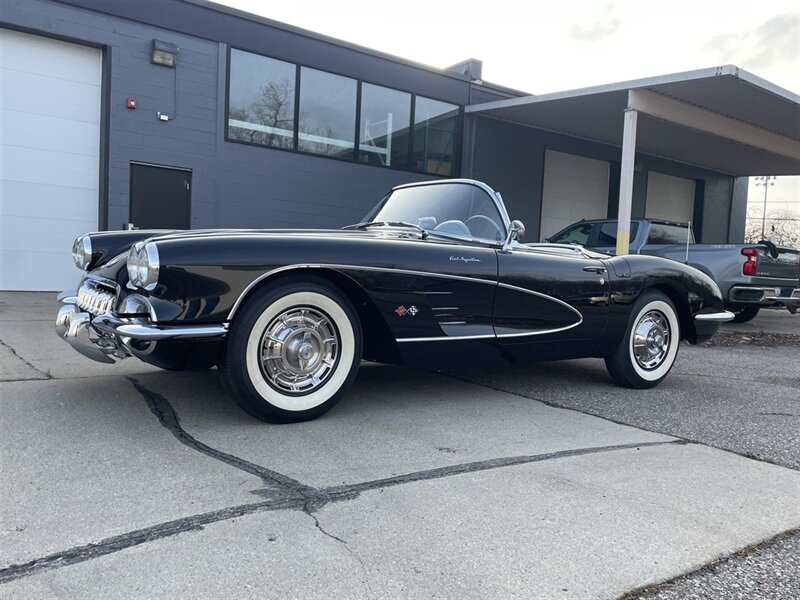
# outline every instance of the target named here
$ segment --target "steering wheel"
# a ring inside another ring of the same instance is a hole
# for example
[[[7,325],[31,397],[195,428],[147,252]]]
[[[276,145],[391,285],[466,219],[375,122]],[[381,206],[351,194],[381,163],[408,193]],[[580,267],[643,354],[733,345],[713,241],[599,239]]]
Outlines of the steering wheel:
[[[470,231],[471,235],[477,238],[498,241],[503,240],[503,230],[490,218],[484,215],[474,215],[466,220],[466,226]]]

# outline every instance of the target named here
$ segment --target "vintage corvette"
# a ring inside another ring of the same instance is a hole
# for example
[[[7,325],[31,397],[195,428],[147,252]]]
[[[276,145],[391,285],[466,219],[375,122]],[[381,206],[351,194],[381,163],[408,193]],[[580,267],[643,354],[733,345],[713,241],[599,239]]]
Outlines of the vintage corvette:
[[[663,380],[673,366],[682,338],[694,344],[708,340],[732,314],[724,310],[720,291],[712,279],[696,269],[664,258],[638,255],[612,257],[575,246],[521,243],[524,225],[509,218],[500,195],[479,181],[454,179],[395,186],[362,222],[339,230],[227,230],[98,232],[79,237],[72,250],[76,264],[86,272],[75,291],[63,292],[55,330],[83,355],[108,364],[130,355],[167,370],[204,369],[217,365],[226,389],[245,411],[268,422],[292,422],[316,418],[332,408],[352,383],[362,359],[434,370],[583,357],[603,357],[612,378],[625,387],[649,388]]]

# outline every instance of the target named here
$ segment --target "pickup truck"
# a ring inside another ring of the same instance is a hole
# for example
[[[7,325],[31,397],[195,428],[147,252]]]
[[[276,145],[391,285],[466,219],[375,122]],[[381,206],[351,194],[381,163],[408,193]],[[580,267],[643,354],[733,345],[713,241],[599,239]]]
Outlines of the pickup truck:
[[[727,308],[736,315],[733,321],[741,323],[753,319],[762,307],[783,306],[795,314],[800,303],[800,250],[778,246],[766,241],[753,244],[697,244],[689,224],[653,219],[631,219],[630,253],[659,256],[688,264],[713,277],[722,292]],[[543,241],[551,243],[573,244],[610,254],[615,253],[616,243],[617,221],[608,219],[580,221],[569,226]]]

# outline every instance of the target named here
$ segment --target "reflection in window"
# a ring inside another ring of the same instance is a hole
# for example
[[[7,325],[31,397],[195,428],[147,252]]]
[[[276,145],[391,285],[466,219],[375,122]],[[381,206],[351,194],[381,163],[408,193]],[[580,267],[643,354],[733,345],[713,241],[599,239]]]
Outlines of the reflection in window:
[[[293,148],[295,90],[296,68],[293,64],[233,49],[231,53],[228,129],[228,138],[272,147]]]
[[[651,223],[647,243],[650,244],[686,244],[688,236],[690,243],[693,242],[688,227],[683,227],[674,225],[655,223]]]
[[[455,174],[455,160],[456,136],[458,120],[458,106],[424,97],[416,96],[415,108],[413,151],[414,170],[422,171],[433,174],[449,176]]]
[[[366,83],[362,83],[361,103],[359,160],[373,165],[408,167],[408,142],[411,101],[411,94]]]
[[[599,247],[615,247],[617,240],[617,221],[607,222],[602,224],[598,235],[598,239],[595,245]],[[638,223],[633,221],[630,225],[629,238],[631,241],[635,240],[638,229]]]
[[[355,143],[356,97],[357,84],[355,80],[308,68],[302,66],[300,81],[300,97],[298,149],[303,151],[352,159]]]
[[[593,227],[593,223],[580,223],[554,235],[548,240],[553,243],[572,244],[585,245],[588,241]]]

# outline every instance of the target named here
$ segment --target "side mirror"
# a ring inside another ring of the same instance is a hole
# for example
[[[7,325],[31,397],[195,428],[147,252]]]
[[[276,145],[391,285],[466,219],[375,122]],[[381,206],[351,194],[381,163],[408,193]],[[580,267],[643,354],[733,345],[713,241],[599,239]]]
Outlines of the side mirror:
[[[513,241],[522,239],[525,233],[525,226],[520,220],[513,220],[510,225],[507,235],[502,248],[502,252],[509,252]]]
[[[515,232],[514,239],[520,241],[524,237],[526,230],[524,224],[519,220],[513,220],[511,223],[511,229]]]

